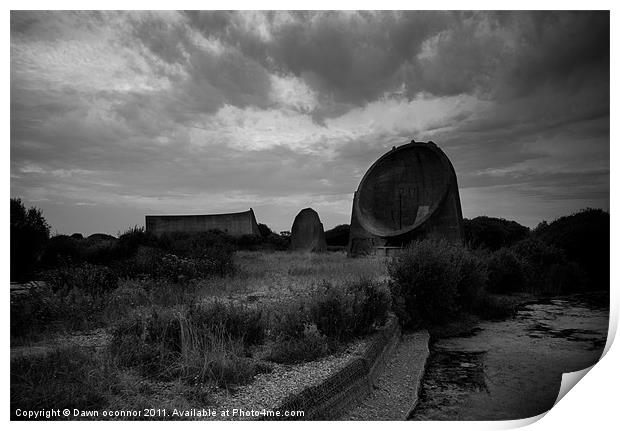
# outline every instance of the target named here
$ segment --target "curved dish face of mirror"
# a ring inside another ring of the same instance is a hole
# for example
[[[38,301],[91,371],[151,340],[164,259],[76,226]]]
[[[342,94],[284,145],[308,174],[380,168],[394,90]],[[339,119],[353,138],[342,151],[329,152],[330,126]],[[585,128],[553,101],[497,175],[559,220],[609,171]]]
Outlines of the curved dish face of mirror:
[[[456,176],[453,166],[443,151],[432,142],[413,142],[395,148],[379,158],[365,173],[354,196],[351,221],[351,227],[348,251],[350,255],[374,253],[383,249],[386,254],[393,248],[401,248],[413,240],[429,237],[441,238],[455,242],[463,242],[462,212]]]
[[[453,173],[436,149],[429,146],[417,145],[407,145],[391,151],[381,158],[370,168],[362,181],[358,190],[357,210],[360,222],[367,231],[379,236],[397,236],[415,229],[427,220],[436,210],[446,195]]]

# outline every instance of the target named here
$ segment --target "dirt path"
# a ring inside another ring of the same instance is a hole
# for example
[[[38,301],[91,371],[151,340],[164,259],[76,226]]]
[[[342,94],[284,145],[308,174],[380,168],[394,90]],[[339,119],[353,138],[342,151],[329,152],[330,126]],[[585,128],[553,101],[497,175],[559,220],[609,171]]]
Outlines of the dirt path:
[[[339,420],[405,420],[416,403],[426,361],[429,353],[428,347],[429,335],[425,330],[409,334],[405,334],[389,361],[375,383],[373,392],[359,405],[347,414],[343,415]]]

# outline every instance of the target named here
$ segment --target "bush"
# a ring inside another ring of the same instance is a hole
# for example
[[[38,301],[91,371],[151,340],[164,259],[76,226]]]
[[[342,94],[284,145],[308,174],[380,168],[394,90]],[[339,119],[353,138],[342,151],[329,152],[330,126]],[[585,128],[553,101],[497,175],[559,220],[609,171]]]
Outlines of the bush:
[[[115,264],[115,269],[121,278],[145,278],[162,279],[174,282],[186,283],[191,280],[215,276],[223,276],[234,273],[235,269],[233,252],[229,247],[225,246],[221,248],[212,247],[204,250],[202,257],[184,257],[166,253],[151,247],[139,247],[133,258]]]
[[[50,227],[39,209],[32,207],[27,210],[20,199],[12,199],[10,201],[10,260],[11,274],[10,276],[12,281],[25,281],[35,269],[38,263],[45,246],[49,238],[49,233]]]
[[[526,282],[526,273],[525,262],[512,250],[507,248],[503,248],[489,255],[487,266],[488,270],[488,289],[490,292],[503,293],[510,293],[524,290]]]
[[[324,335],[320,333],[316,325],[312,324],[304,324],[303,328],[300,333],[295,335],[295,337],[289,337],[281,338],[272,344],[267,359],[277,363],[288,364],[292,364],[314,360],[329,354],[335,350],[337,344],[330,340]]]
[[[346,285],[347,292],[353,294],[354,300],[354,314],[356,322],[354,329],[353,335],[358,336],[365,335],[373,330],[375,326],[383,325],[387,319],[388,313],[391,307],[391,294],[389,289],[385,283],[378,282],[367,279],[361,279],[356,282],[351,282]]]
[[[105,393],[117,384],[118,380],[114,371],[106,362],[97,360],[94,356],[77,347],[71,347],[56,350],[45,356],[33,356],[21,357],[11,361],[11,380],[10,384],[11,412],[11,419],[21,419],[14,416],[16,409],[29,410],[73,408],[84,410],[95,410],[103,408],[106,404]]]
[[[270,337],[276,341],[283,341],[303,338],[303,334],[305,327],[311,323],[306,304],[301,301],[297,303],[282,305],[271,310],[270,316],[269,329]]]
[[[94,297],[100,296],[118,287],[118,278],[115,272],[106,266],[94,265],[86,263],[79,265],[65,265],[53,270],[46,271],[41,274],[42,279],[49,285],[54,292],[61,292],[61,294],[67,294],[73,290],[88,294]]]
[[[82,257],[81,244],[83,240],[78,239],[65,235],[56,235],[49,240],[42,255],[41,262],[43,267],[51,268],[64,265],[68,262],[79,263],[83,261]]]
[[[118,240],[116,238],[102,234],[94,234],[82,240],[80,250],[81,256],[84,261],[95,264],[99,264],[109,266],[114,262],[122,258]]]
[[[344,225],[339,225],[325,232],[325,236],[326,242],[328,246],[348,246],[350,227],[346,224],[342,224]]]
[[[400,255],[392,259],[388,264],[388,271],[393,281],[393,295],[402,296],[407,316],[401,316],[404,324],[420,319],[432,322],[437,322],[446,320],[456,312],[458,307],[457,298],[458,269],[455,265],[456,247],[446,241],[424,240],[412,243],[404,249]]]
[[[320,332],[327,337],[342,340],[367,334],[372,330],[375,324],[384,322],[390,305],[389,293],[380,284],[367,280],[360,281],[343,286],[335,286],[325,282],[323,285],[310,301],[308,307],[310,317]]]
[[[110,292],[116,288],[118,284],[116,276],[109,268],[87,264],[77,266],[67,266],[54,270],[46,271],[40,275],[46,284],[32,288],[28,292],[18,296],[14,295],[11,299],[11,336],[16,337],[24,337],[31,336],[37,333],[63,329],[68,330],[89,329],[103,324],[103,312],[107,305]]]
[[[129,229],[119,236],[117,246],[118,250],[116,256],[117,260],[132,258],[136,253],[139,247],[149,247],[156,248],[161,247],[162,241],[161,239],[149,232],[147,232],[144,228],[135,226],[134,228]]]
[[[45,330],[50,329],[50,325],[63,317],[67,318],[62,300],[46,285],[41,285],[31,288],[26,294],[16,295],[11,295],[10,314],[10,333],[12,337],[26,337]]]
[[[148,291],[138,282],[127,282],[109,294],[104,312],[105,312],[106,320],[110,322],[115,322],[132,312],[136,308],[149,305],[153,302]]]
[[[486,296],[486,288],[488,280],[488,271],[485,259],[465,249],[461,251],[458,264],[459,271],[457,284],[458,300],[460,307],[467,310],[471,310],[478,306],[479,302]]]
[[[130,367],[137,366],[144,375],[168,379],[175,376],[171,371],[173,363],[180,355],[182,346],[179,311],[174,309],[138,309],[112,327],[112,338],[110,344],[110,350],[121,366]]]
[[[191,308],[188,314],[189,321],[196,327],[211,331],[222,332],[231,338],[236,339],[240,339],[247,345],[258,344],[262,342],[264,338],[266,330],[266,325],[261,310],[241,305],[237,305],[230,303],[226,304],[220,301],[216,301],[204,305],[200,304]]]
[[[503,219],[484,216],[480,216],[470,220],[468,219],[463,220],[465,239],[468,246],[472,248],[482,248],[494,251],[503,247],[507,247],[529,236],[530,232],[529,228],[525,227],[514,221],[510,221]]]
[[[610,285],[610,218],[609,213],[600,209],[593,209],[589,208],[571,215],[559,218],[551,223],[542,222],[533,232],[535,238],[539,239],[561,250],[565,253],[568,260],[574,262],[581,267],[587,277],[587,290],[608,290]]]
[[[255,361],[245,355],[245,343],[240,339],[232,339],[222,328],[208,329],[197,326],[190,320],[181,320],[182,324],[183,342],[182,356],[179,362],[179,372],[182,378],[191,383],[198,383],[211,382],[220,387],[248,383],[261,370]]]
[[[409,244],[400,255],[388,262],[388,272],[392,280],[391,287],[395,311],[405,326],[415,326],[425,322],[436,323],[445,322],[463,311],[471,311],[483,295],[487,277],[485,264],[481,259],[460,245],[452,244],[444,240],[427,239]]]

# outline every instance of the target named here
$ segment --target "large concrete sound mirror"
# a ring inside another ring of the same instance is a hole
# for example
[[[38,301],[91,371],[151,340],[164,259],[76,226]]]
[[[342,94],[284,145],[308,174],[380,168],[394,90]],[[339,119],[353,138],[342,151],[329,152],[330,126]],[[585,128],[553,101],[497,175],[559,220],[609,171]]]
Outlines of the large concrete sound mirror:
[[[380,253],[389,254],[389,249],[402,247],[414,240],[428,237],[441,238],[454,242],[463,242],[464,237],[461,206],[456,175],[453,167],[444,152],[431,142],[426,143],[413,141],[408,144],[396,147],[378,159],[368,170],[362,179],[354,195],[348,252],[351,256]]]

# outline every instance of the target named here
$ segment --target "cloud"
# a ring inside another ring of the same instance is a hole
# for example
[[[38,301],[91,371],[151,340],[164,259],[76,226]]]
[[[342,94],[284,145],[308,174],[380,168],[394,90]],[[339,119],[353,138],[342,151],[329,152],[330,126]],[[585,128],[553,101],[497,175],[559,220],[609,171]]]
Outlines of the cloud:
[[[41,206],[55,228],[71,233],[79,226],[92,232],[107,229],[111,233],[140,222],[145,212],[197,212],[236,211],[254,207],[260,220],[279,230],[290,229],[290,220],[301,207],[315,206],[327,227],[349,221],[352,194],[368,166],[389,148],[412,140],[433,140],[448,154],[457,171],[466,216],[484,214],[510,217],[531,224],[590,205],[609,206],[609,12],[336,12],[262,11],[252,12],[64,12],[16,11],[11,13],[11,194]]]

